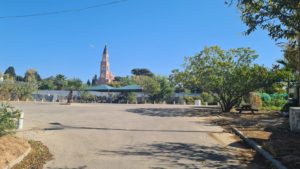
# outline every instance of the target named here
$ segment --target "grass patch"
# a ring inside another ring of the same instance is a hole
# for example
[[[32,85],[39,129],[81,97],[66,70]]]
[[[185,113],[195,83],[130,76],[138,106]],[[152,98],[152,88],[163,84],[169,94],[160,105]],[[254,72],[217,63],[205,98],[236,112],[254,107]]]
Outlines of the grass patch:
[[[45,163],[53,158],[53,155],[50,153],[48,148],[39,141],[36,141],[30,140],[29,143],[30,144],[32,149],[30,153],[24,158],[22,162],[13,167],[12,169],[42,169]]]

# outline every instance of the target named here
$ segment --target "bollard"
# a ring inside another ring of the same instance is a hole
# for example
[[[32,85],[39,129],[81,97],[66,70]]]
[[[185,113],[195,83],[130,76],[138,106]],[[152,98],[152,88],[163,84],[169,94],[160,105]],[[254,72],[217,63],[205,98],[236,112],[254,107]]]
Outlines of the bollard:
[[[19,130],[23,128],[24,118],[24,113],[22,112],[20,112],[20,118],[18,120],[18,128]]]
[[[176,103],[174,100],[173,104],[175,105]]]
[[[155,100],[154,103],[155,105]]]

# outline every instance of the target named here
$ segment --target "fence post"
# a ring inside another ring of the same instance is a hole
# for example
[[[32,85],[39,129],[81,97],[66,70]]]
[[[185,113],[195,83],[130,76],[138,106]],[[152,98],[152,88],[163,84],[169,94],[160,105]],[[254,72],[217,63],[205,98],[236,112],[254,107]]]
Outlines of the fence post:
[[[24,118],[24,112],[20,112],[20,116],[18,120],[18,128],[19,130],[23,128]]]

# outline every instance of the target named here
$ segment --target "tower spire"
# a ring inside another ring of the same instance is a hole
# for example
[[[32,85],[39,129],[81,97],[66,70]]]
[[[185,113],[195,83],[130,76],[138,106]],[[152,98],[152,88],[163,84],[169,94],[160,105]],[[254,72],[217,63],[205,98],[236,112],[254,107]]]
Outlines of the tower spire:
[[[112,82],[112,81],[114,78],[111,72],[110,71],[109,56],[108,52],[107,45],[105,45],[103,52],[102,60],[100,66],[100,77],[98,81],[98,84],[106,84]]]

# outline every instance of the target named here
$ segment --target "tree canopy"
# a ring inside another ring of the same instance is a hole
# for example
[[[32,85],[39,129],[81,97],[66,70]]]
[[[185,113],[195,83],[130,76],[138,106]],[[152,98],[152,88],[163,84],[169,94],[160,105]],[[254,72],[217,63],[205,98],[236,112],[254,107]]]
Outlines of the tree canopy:
[[[16,75],[15,70],[13,66],[9,66],[5,71],[4,74],[8,75],[13,78],[16,79]]]
[[[200,85],[207,91],[211,92],[215,94],[221,105],[223,111],[229,111],[235,105],[239,105],[243,97],[249,94],[249,92],[253,91],[268,85],[273,82],[269,78],[269,74],[267,68],[252,63],[258,56],[255,52],[249,48],[243,48],[231,49],[227,51],[222,49],[219,46],[205,47],[200,53],[192,57],[187,57],[184,66],[184,73],[187,77],[192,79]]]
[[[146,76],[153,77],[154,75],[149,69],[143,68],[134,68],[136,69],[132,69],[131,72],[133,75],[138,76]]]
[[[249,34],[254,31],[259,27],[268,31],[271,37],[276,40],[284,38],[288,39],[295,38],[300,32],[300,0],[237,0],[236,4],[238,8],[241,12],[241,17],[243,21],[248,27],[246,34]]]

